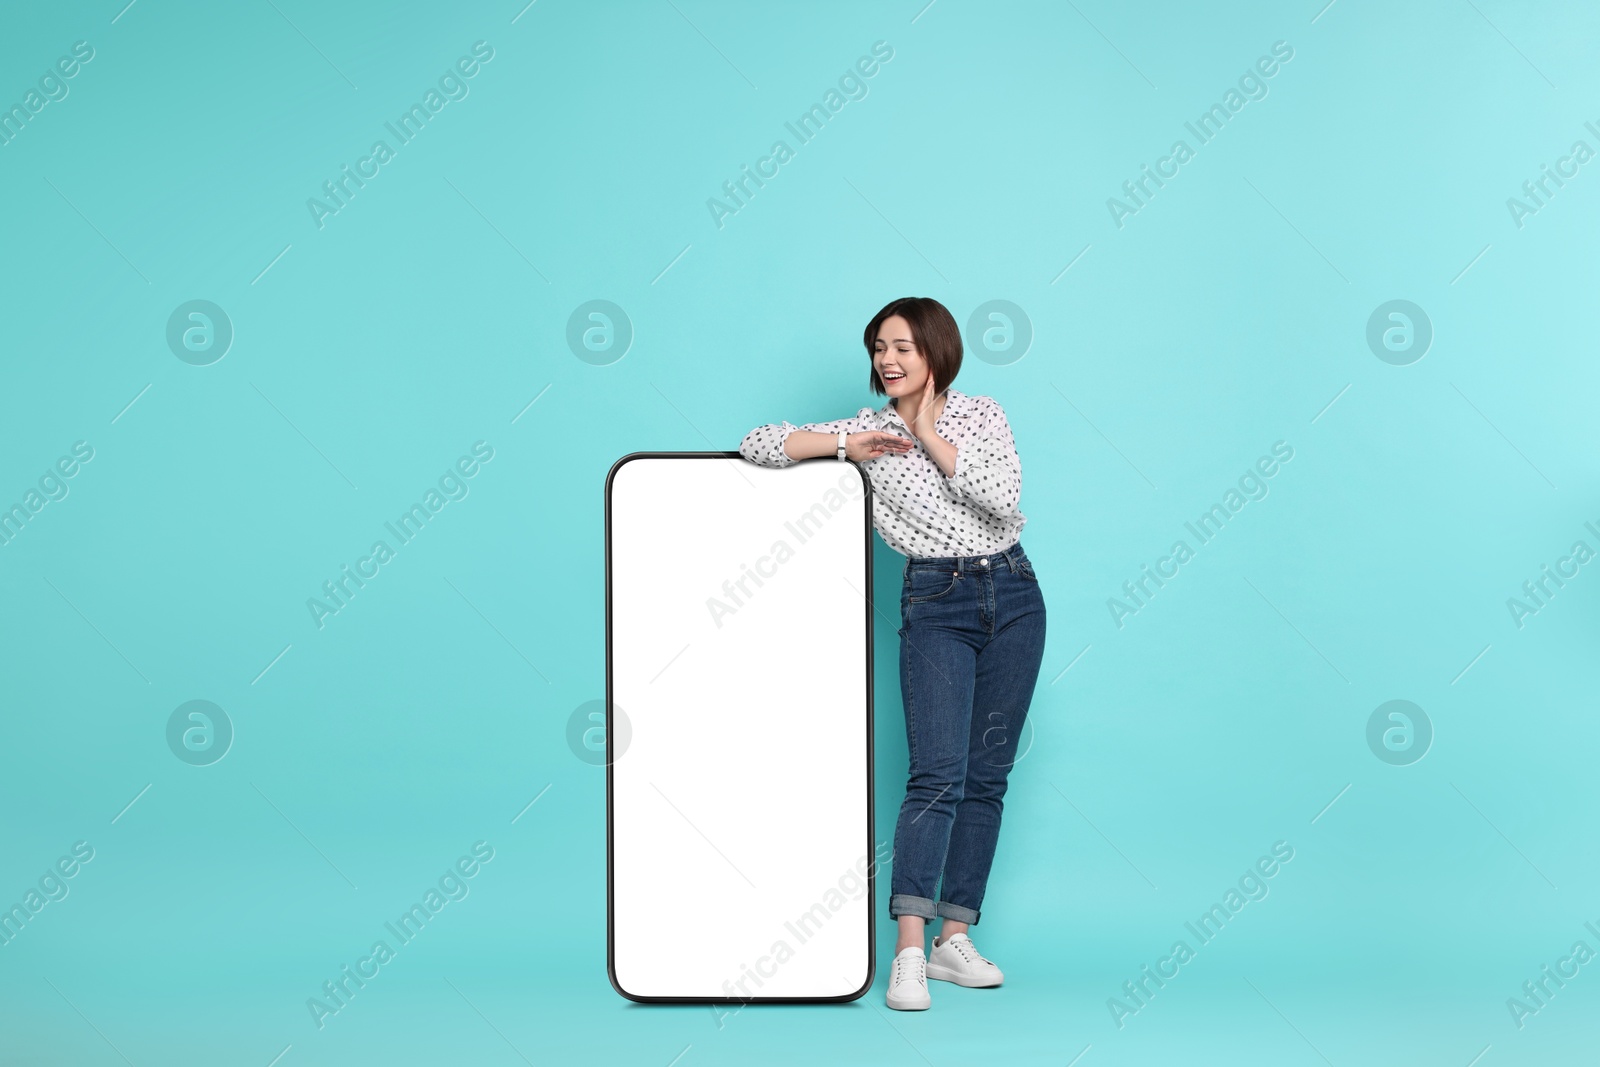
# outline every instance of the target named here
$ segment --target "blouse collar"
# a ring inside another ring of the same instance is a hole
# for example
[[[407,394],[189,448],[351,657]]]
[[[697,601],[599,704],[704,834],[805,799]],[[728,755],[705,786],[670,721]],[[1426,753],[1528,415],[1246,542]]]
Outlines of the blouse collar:
[[[974,398],[957,390],[953,386],[946,389],[946,401],[944,409],[939,418],[951,417],[965,419],[971,417],[974,406]],[[892,398],[878,410],[877,414],[880,424],[887,425],[893,422],[906,427],[909,432],[909,427],[897,412]]]

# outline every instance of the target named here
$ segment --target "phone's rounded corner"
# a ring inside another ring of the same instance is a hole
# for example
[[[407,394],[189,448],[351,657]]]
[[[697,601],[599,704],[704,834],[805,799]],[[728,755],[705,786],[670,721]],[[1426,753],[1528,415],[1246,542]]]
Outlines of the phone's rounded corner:
[[[610,983],[619,996],[634,1003],[647,1004],[652,1002],[651,998],[644,997],[630,992],[624,988],[616,973],[614,960],[608,953],[607,966],[607,976]]]
[[[855,1001],[866,995],[872,988],[875,977],[876,961],[874,956],[869,956],[865,980],[859,989],[840,998],[840,1002],[847,1003]]]
[[[873,494],[873,489],[870,475],[865,466],[861,463],[847,458],[846,461],[856,468],[862,481],[863,491],[863,497],[870,499]]]
[[[608,493],[617,474],[624,465],[631,461],[648,457],[652,453],[635,451],[624,455],[615,461],[608,471],[605,482],[606,488]]]

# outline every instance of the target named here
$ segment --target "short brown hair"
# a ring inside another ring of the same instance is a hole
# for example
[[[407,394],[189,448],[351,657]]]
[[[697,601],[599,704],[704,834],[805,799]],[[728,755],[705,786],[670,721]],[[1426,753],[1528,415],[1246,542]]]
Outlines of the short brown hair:
[[[960,330],[950,312],[939,301],[926,297],[907,297],[893,300],[875,315],[864,330],[864,343],[871,361],[879,329],[886,319],[897,315],[905,319],[910,327],[913,341],[920,355],[927,361],[937,394],[943,393],[957,376],[962,362],[963,344]],[[874,361],[870,371],[869,384],[873,392],[886,395],[887,391],[879,375]]]

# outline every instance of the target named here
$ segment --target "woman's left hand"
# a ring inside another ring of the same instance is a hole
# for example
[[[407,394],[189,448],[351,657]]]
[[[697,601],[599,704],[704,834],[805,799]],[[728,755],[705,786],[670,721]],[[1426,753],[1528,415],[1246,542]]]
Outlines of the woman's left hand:
[[[937,403],[937,395],[934,388],[934,376],[929,373],[914,415],[909,427],[919,440],[925,440],[935,435],[935,410]]]

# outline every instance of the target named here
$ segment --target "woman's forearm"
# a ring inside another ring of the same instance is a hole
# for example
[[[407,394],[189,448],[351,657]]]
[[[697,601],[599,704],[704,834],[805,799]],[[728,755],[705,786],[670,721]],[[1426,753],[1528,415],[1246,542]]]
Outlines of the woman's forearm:
[[[786,455],[795,460],[835,455],[837,448],[837,435],[795,429],[786,439],[783,448]]]

